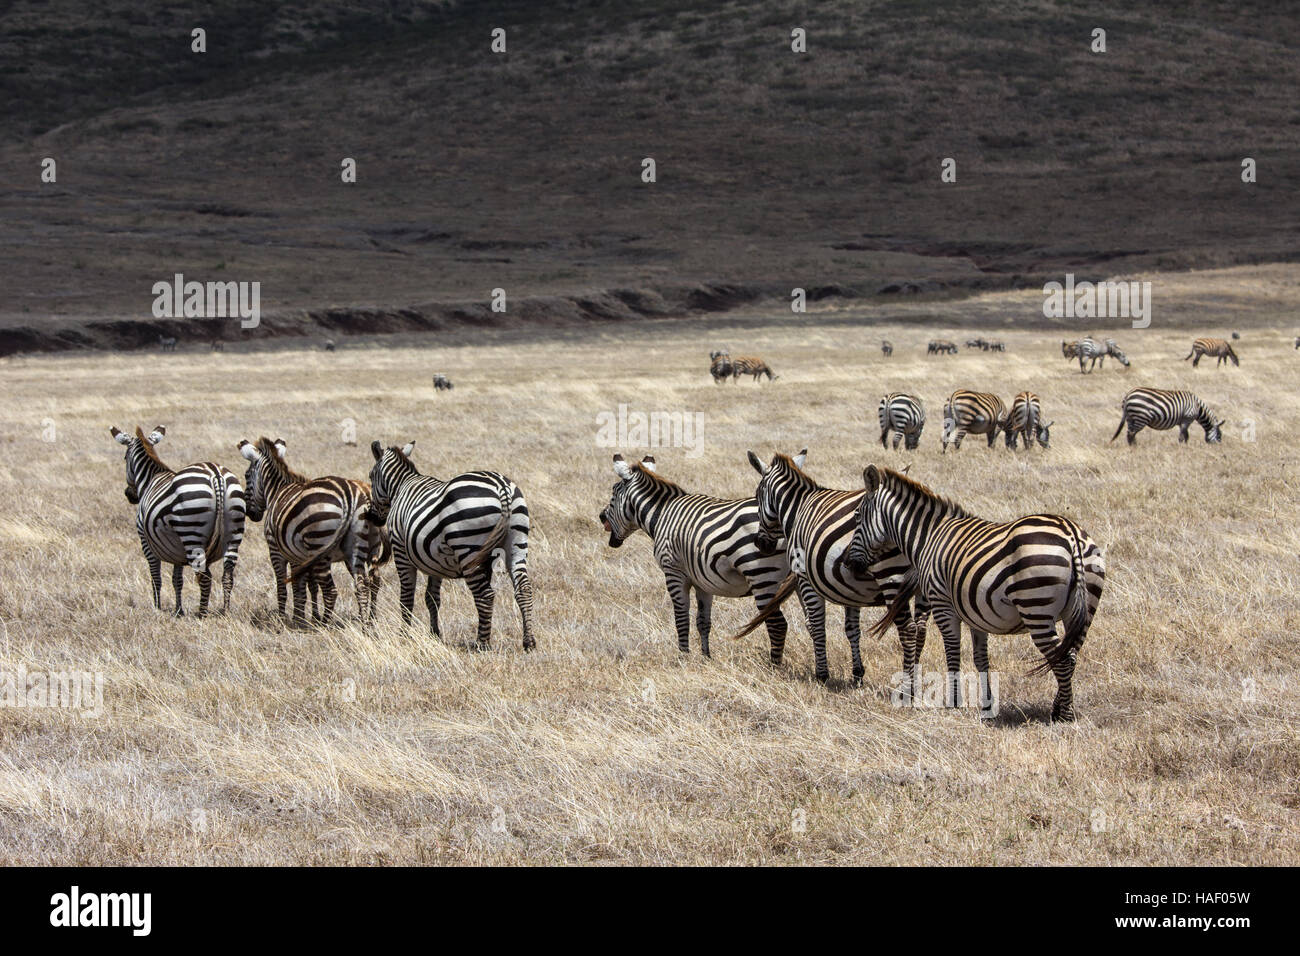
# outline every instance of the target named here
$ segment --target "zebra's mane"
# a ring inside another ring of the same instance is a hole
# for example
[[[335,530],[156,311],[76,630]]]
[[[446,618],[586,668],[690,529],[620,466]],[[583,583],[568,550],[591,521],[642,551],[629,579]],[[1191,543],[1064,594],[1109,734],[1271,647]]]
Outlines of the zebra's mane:
[[[802,470],[794,461],[792,457],[783,453],[778,452],[774,455],[777,459],[783,461],[796,476],[813,490],[822,490],[822,486]]]
[[[292,470],[285,462],[276,449],[274,441],[263,436],[256,443],[257,449],[264,459],[266,467],[275,472],[282,482],[289,484],[305,484],[309,479],[305,476]]]
[[[688,493],[683,488],[674,482],[657,474],[644,466],[641,462],[633,462],[632,470],[657,487],[679,495]]]
[[[143,432],[142,427],[137,426],[135,430],[135,434],[141,448],[147,457],[156,465],[161,469],[168,472],[173,470],[161,460],[155,450],[154,445],[150,443]]]
[[[943,497],[918,481],[891,469],[884,468],[880,469],[886,480],[894,488],[902,488],[937,503],[950,515],[956,517],[972,517],[968,511],[951,499]]]

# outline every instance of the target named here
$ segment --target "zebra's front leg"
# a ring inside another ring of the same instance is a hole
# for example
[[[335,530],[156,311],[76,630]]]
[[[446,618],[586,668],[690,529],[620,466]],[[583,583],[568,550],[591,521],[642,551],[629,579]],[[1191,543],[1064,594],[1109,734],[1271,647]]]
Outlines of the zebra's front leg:
[[[413,616],[414,595],[416,584],[416,572],[403,548],[395,546],[393,555],[394,563],[399,579],[399,600],[403,626],[408,627],[412,626]],[[436,624],[431,624],[434,635],[438,635]]]
[[[149,567],[151,583],[152,597],[155,610],[161,611],[161,578],[160,559],[150,546],[143,533],[141,535],[142,550]]]
[[[173,616],[178,617],[184,616],[184,612],[182,600],[183,574],[185,569],[184,565],[173,565],[172,582],[175,595],[175,607],[173,612]]]
[[[690,649],[689,640],[690,627],[689,596],[690,585],[683,574],[675,568],[665,567],[664,571],[666,587],[673,607],[674,620],[679,650],[683,654],[688,654]]]
[[[1187,443],[1189,440],[1189,433],[1190,423],[1187,423],[1180,426],[1179,430],[1178,441],[1180,443]]]
[[[199,608],[197,614],[199,618],[205,617],[208,612],[208,607],[212,586],[212,576],[210,571],[205,570],[196,574],[196,578],[200,592],[200,597]]]
[[[971,629],[972,643],[972,655],[978,678],[978,702],[981,719],[990,719],[996,715],[996,702],[993,697],[989,674],[988,633]]]
[[[845,631],[851,650],[853,685],[860,687],[865,671],[860,654],[860,607],[845,607]]]
[[[805,577],[798,578],[798,591],[814,646],[815,676],[817,680],[824,683],[829,679],[829,672],[826,652],[825,631],[825,601],[815,590]]]
[[[485,649],[490,646],[491,630],[495,592],[492,586],[491,570],[490,566],[485,568],[481,567],[466,579],[473,596],[478,616],[477,640],[480,648]]]
[[[946,672],[944,702],[944,707],[962,707],[962,696],[960,686],[960,620],[951,608],[941,607],[934,609],[933,615],[942,635],[946,665]]]
[[[440,594],[442,579],[436,575],[430,574],[427,579],[425,594],[425,602],[430,620],[430,632],[433,638],[440,638],[439,616],[440,600]]]
[[[288,571],[286,562],[282,555],[275,548],[271,546],[270,555],[276,587],[278,613],[283,617],[286,613],[287,591],[286,579]]]
[[[711,629],[711,611],[713,596],[696,587],[697,619],[697,628],[700,638],[702,654],[706,657],[710,657],[709,637]]]

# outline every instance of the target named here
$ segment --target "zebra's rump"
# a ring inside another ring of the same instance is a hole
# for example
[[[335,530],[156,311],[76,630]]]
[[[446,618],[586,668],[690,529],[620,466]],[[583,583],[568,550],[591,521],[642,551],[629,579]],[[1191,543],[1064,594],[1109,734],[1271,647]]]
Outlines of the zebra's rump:
[[[405,483],[393,501],[388,520],[395,558],[408,560],[420,572],[446,578],[461,577],[469,560],[500,536],[502,531],[516,535],[514,547],[523,552],[529,527],[528,509],[520,489],[506,477],[493,472],[480,471],[462,474],[444,482],[430,476],[420,476]]]
[[[245,509],[242,485],[232,473],[216,463],[202,462],[159,476],[148,486],[138,505],[137,524],[160,559],[171,564],[189,564],[188,549],[197,548],[212,562],[242,537],[243,519]]]
[[[268,544],[280,552],[290,564],[297,565],[323,557],[333,560],[343,559],[342,545],[350,530],[364,535],[364,514],[369,505],[368,487],[363,483],[333,476],[328,476],[300,484],[289,485],[281,489],[268,504],[265,526]]]

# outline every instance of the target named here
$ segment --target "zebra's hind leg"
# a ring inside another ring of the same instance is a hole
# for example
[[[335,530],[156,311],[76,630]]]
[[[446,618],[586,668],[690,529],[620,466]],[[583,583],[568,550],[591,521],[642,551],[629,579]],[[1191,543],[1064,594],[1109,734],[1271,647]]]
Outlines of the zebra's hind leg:
[[[1051,667],[1058,684],[1051,712],[1051,720],[1056,721],[1069,722],[1075,719],[1072,690],[1072,677],[1076,661],[1075,652],[1073,651]],[[1058,640],[1054,622],[1037,623],[1031,627],[1031,633],[1034,644],[1047,660],[1051,654],[1062,638]]]
[[[234,581],[234,576],[238,557],[228,555],[223,561],[222,582],[222,592],[223,596],[222,613],[225,614],[229,613]]]
[[[710,657],[709,637],[711,629],[711,611],[713,596],[698,588],[696,592],[697,620],[697,628],[700,638],[702,654],[706,657]]]
[[[799,597],[803,608],[814,647],[815,669],[816,680],[825,683],[829,677],[825,637],[825,601],[813,588],[806,578],[801,576],[798,580]]]
[[[296,575],[291,582],[294,608],[292,622],[295,627],[305,627],[307,623],[306,613],[308,581],[311,575],[311,569],[301,569],[301,573]]]
[[[960,620],[951,608],[935,608],[933,614],[935,621],[939,628],[943,639],[946,668],[944,707],[962,707],[962,698],[960,684]]]
[[[778,666],[782,663],[784,645],[788,628],[788,622],[782,611],[778,609],[765,621],[770,645],[770,661],[773,666]]]
[[[278,613],[282,616],[286,615],[287,591],[286,579],[288,571],[286,563],[282,555],[272,547],[270,554],[270,559],[272,564],[276,587]]]
[[[490,645],[491,630],[495,593],[491,581],[491,566],[485,568],[481,567],[467,578],[467,583],[473,595],[478,617],[477,639],[480,648],[485,649]]]
[[[921,684],[920,661],[926,637],[926,626],[928,613],[918,597],[916,605],[916,613],[906,631],[903,624],[899,623],[899,634],[903,652],[903,681],[900,687],[900,706],[916,706],[921,698]]]
[[[851,650],[853,685],[860,686],[865,672],[860,653],[860,617],[861,609],[856,607],[845,607],[845,631]]]
[[[213,577],[210,571],[206,570],[196,573],[196,578],[200,592],[200,599],[197,617],[202,618],[206,616],[208,612],[208,607],[212,586]]]
[[[522,624],[523,636],[522,646],[525,651],[532,651],[536,645],[532,627],[533,591],[526,565],[521,559],[510,566],[510,574],[515,600],[520,612]]]
[[[408,627],[412,624],[413,616],[414,595],[416,584],[416,572],[404,550],[394,545],[393,559],[399,578],[399,599],[403,626]],[[438,636],[438,629],[435,621],[431,621],[431,629],[434,636]],[[426,604],[428,599],[426,592]]]
[[[425,603],[430,617],[430,632],[433,637],[437,638],[441,637],[439,624],[440,592],[442,579],[435,575],[428,575],[425,593]],[[405,613],[407,607],[403,605]]]
[[[328,625],[334,620],[334,610],[337,602],[338,592],[334,582],[330,564],[326,559],[319,559],[312,568],[312,582],[318,587],[321,594],[322,610],[319,619],[315,614],[315,610],[313,606],[313,619],[318,621],[324,625]]]
[[[184,565],[173,565],[172,582],[175,594],[175,607],[172,615],[178,617],[184,616],[184,612],[182,600],[183,574],[185,569]]]
[[[989,674],[988,641],[988,633],[972,629],[972,654],[979,681],[978,692],[978,702],[981,719],[988,719],[996,716],[996,702],[993,697]]]

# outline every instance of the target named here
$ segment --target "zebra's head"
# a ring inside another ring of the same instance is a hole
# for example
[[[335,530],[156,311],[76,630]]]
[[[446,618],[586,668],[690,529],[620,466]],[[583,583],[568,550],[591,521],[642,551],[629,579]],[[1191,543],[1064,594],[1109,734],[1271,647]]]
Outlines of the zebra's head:
[[[371,487],[371,505],[366,514],[367,520],[378,526],[385,525],[393,497],[402,479],[416,470],[409,459],[415,444],[414,439],[399,449],[395,446],[384,449],[379,440],[374,440],[371,447],[375,462],[369,476]]]
[[[249,461],[244,482],[246,509],[247,517],[254,521],[261,521],[265,512],[267,500],[267,470],[269,463],[268,457],[273,454],[282,462],[286,445],[282,439],[277,439],[273,442],[263,437],[255,444],[242,439],[237,447],[242,457]]]
[[[810,483],[802,471],[808,453],[805,447],[796,456],[775,455],[770,465],[765,465],[752,451],[748,451],[748,460],[761,477],[755,495],[759,518],[759,531],[755,541],[758,551],[764,555],[772,555],[786,532],[782,522],[782,505],[791,488],[800,483]]]
[[[1222,426],[1226,423],[1226,419],[1219,419],[1214,422],[1212,418],[1213,424],[1205,432],[1205,441],[1208,443],[1217,443],[1221,442],[1222,436]]]
[[[1054,424],[1054,420],[1045,424],[1038,424],[1036,438],[1040,446],[1044,448],[1050,448],[1050,429]]]
[[[1121,349],[1116,345],[1111,345],[1109,349],[1110,356],[1119,361],[1122,366],[1126,367],[1130,367],[1130,361]]]
[[[856,524],[851,542],[846,554],[846,563],[856,574],[864,574],[890,545],[886,535],[881,498],[885,488],[887,472],[870,465],[863,472],[865,494],[859,505]]]
[[[609,504],[601,512],[598,517],[603,527],[609,534],[608,545],[612,548],[621,547],[625,540],[641,528],[632,499],[637,475],[636,469],[628,464],[620,453],[613,456],[613,468],[618,480],[614,483]],[[655,458],[647,456],[642,459],[641,466],[652,473],[656,470]]]
[[[159,425],[147,437],[138,426],[134,438],[114,427],[110,427],[110,432],[117,443],[126,447],[125,458],[127,483],[124,495],[131,504],[138,504],[144,488],[155,473],[160,469],[167,470],[153,450],[154,446],[164,439],[166,431],[165,426]]]

